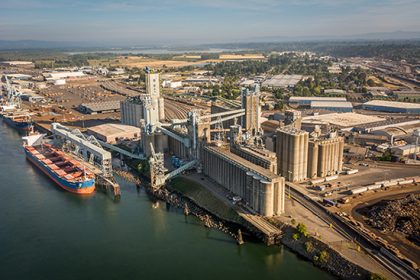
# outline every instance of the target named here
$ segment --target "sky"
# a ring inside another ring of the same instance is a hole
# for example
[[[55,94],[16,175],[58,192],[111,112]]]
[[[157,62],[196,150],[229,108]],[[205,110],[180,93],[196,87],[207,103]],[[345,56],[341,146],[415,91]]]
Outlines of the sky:
[[[107,44],[149,44],[158,43],[179,44],[251,41],[263,38],[322,36],[343,36],[369,33],[403,31],[420,32],[420,0],[121,0],[4,0],[0,0],[0,40],[43,40],[52,41],[95,42]]]

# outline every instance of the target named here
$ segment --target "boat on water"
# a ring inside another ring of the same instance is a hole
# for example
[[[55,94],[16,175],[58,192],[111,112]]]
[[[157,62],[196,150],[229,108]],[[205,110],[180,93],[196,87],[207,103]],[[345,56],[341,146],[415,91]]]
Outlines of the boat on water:
[[[24,112],[14,111],[15,112],[10,112],[2,115],[5,123],[6,123],[10,126],[19,130],[25,131],[29,131],[32,129],[33,123],[31,116],[28,112]]]
[[[24,143],[23,145],[26,157],[29,161],[38,168],[60,187],[65,190],[77,194],[91,194],[95,189],[95,175],[77,160],[68,156],[62,151],[55,148],[51,145],[43,142],[44,134],[36,134],[23,137]]]

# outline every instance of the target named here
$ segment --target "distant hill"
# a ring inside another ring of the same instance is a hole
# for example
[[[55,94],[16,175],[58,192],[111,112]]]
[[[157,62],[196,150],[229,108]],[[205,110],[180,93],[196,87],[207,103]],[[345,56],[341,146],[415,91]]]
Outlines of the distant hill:
[[[45,49],[68,48],[92,47],[98,46],[98,43],[76,42],[67,42],[53,41],[31,40],[0,40],[0,50],[12,50],[35,49]]]
[[[231,42],[202,44],[198,46],[190,45],[171,45],[173,46],[159,44],[149,45],[140,44],[139,48],[145,47],[162,48],[170,49],[175,48],[181,48],[190,49],[196,47],[211,46],[215,47],[220,46],[234,45],[248,43],[252,46],[252,44],[269,43],[283,43],[318,42],[335,42],[352,41],[356,42],[365,41],[393,41],[416,40],[420,40],[420,32],[394,31],[392,32],[382,32],[361,34],[340,36],[332,36],[326,35],[314,36],[275,36],[255,37],[245,38]],[[125,46],[120,42],[113,44],[114,43],[94,42],[72,42],[54,41],[32,40],[0,40],[0,50],[14,50],[37,49],[93,50],[108,50],[111,48],[126,48],[135,44],[132,43]]]

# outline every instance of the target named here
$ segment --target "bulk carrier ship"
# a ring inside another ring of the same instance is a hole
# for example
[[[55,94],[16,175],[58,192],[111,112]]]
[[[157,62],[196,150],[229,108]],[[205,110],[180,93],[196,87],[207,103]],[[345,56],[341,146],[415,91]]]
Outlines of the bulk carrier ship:
[[[3,118],[5,123],[6,123],[10,126],[19,130],[25,131],[29,131],[31,130],[33,125],[32,123],[32,119],[29,113],[27,112],[13,112],[9,113],[3,114]]]
[[[79,161],[69,157],[63,152],[55,148],[51,144],[42,143],[43,134],[37,134],[23,137],[24,142],[23,146],[27,159],[44,173],[60,187],[67,191],[78,194],[89,194],[95,191],[95,175],[89,170],[84,167]]]

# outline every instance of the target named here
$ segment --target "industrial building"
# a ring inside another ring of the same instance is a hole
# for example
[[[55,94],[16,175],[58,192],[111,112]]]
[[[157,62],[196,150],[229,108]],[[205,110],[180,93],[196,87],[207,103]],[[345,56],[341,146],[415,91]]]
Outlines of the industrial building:
[[[278,162],[278,167],[279,175],[284,176],[289,181],[295,182],[304,180],[307,178],[308,158],[308,147],[309,133],[292,127],[287,126],[277,130],[276,146],[276,150]]]
[[[291,126],[297,129],[301,129],[302,122],[301,113],[300,111],[294,110],[286,110],[285,113],[284,125],[287,126]]]
[[[241,100],[242,108],[245,109],[245,114],[242,118],[242,126],[246,131],[250,131],[253,136],[260,130],[260,116],[261,112],[260,101],[260,93],[259,86],[256,84],[252,91],[246,88],[243,88],[241,94]]]
[[[279,74],[281,75],[276,75],[272,77],[273,78],[267,80],[262,83],[262,87],[277,88],[284,88],[293,87],[300,81],[304,78],[302,75],[289,75]]]
[[[334,126],[342,129],[347,128],[351,130],[354,127],[368,124],[373,123],[381,122],[386,119],[380,117],[360,114],[356,113],[349,112],[345,113],[336,113],[326,114],[311,116],[304,117],[302,123],[320,122],[327,123]]]
[[[330,176],[336,174],[342,170],[343,164],[343,159],[344,141],[342,137],[338,137],[336,133],[330,133],[328,137],[324,137],[310,140],[308,148],[308,176],[311,180],[317,177],[323,177]]]
[[[164,99],[160,93],[160,89],[159,74],[147,72],[146,75],[146,94],[129,97],[124,101],[120,102],[121,116],[121,123],[124,124],[140,127],[140,122],[144,119],[145,124],[154,127],[156,127],[159,122],[165,120],[164,105]]]
[[[326,110],[338,112],[351,112],[353,111],[353,107],[351,103],[349,102],[327,102],[321,101],[323,102],[317,101],[311,101],[310,104],[310,108],[316,110]]]
[[[118,112],[120,109],[120,101],[104,101],[102,102],[83,103],[79,105],[79,110],[84,113],[89,114],[107,113],[114,112]]]
[[[162,120],[162,122],[165,118],[164,109],[164,98],[161,96],[160,91],[160,82],[159,73],[152,73],[147,71],[146,76],[146,94],[151,97],[150,98],[150,104],[151,108],[150,112],[153,114],[157,113],[157,121]],[[156,116],[153,116],[152,119],[156,119]]]
[[[301,106],[310,107],[312,102],[322,102],[331,103],[335,104],[339,102],[347,102],[346,98],[344,97],[317,97],[311,96],[313,97],[308,97],[292,96],[291,98],[290,96],[288,103],[291,105]]]
[[[367,102],[362,105],[363,109],[367,110],[380,111],[392,113],[405,113],[420,114],[420,104],[416,103],[398,102],[394,101],[372,100]]]
[[[32,61],[1,61],[0,64],[2,66],[32,66],[34,65]]]
[[[403,157],[408,156],[414,154],[420,153],[420,145],[408,144],[410,145],[399,146],[393,147],[391,148],[391,152],[393,155]]]
[[[140,128],[133,126],[117,124],[104,124],[88,128],[87,133],[94,136],[99,140],[112,144],[114,144],[121,140],[130,140],[135,139],[140,137]]]
[[[234,125],[230,127],[230,151],[235,154],[245,159],[270,171],[275,174],[279,173],[278,172],[277,167],[277,160],[276,153],[270,151],[264,148],[260,145],[253,143],[247,144],[244,140],[242,133],[242,128],[238,125]]]
[[[201,76],[196,76],[198,77],[190,77],[186,79],[183,81],[183,85],[187,84],[188,85],[206,85],[206,86],[218,84],[220,82],[217,78]]]
[[[144,117],[144,112],[143,103],[139,95],[135,97],[130,97],[125,100],[120,102],[121,119],[121,123],[127,125],[133,126],[140,127],[140,121],[145,118]]]
[[[223,186],[233,193],[241,197],[250,207],[261,215],[270,217],[284,213],[284,183],[284,178],[279,176],[260,166],[254,164],[248,161],[224,148],[213,146],[205,146],[202,150],[203,173],[213,179],[219,184]]]
[[[50,80],[54,80],[70,78],[78,78],[85,77],[86,75],[86,74],[80,71],[75,71],[77,72],[47,72],[42,74],[47,81]]]

